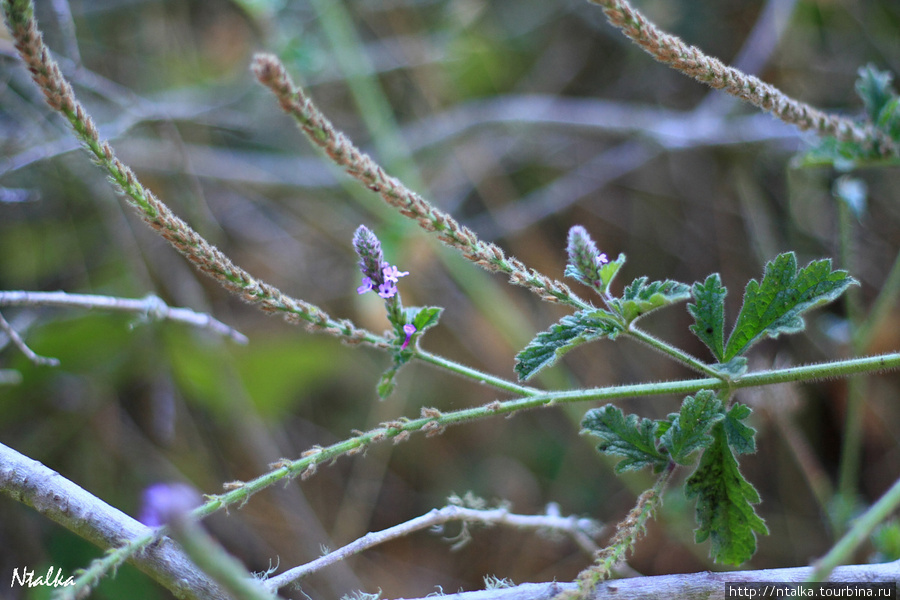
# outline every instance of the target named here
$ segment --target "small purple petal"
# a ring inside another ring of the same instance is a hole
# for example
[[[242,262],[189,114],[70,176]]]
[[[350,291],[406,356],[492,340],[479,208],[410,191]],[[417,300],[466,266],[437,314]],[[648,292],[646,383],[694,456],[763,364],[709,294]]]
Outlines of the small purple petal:
[[[357,293],[362,294],[373,289],[374,283],[371,278],[367,277],[363,277],[362,281],[362,285],[357,288]]]
[[[190,485],[183,483],[158,483],[147,488],[143,494],[141,511],[138,520],[150,527],[157,527],[186,516],[188,512],[200,505],[202,501],[199,493]]]
[[[408,345],[410,341],[411,337],[417,330],[415,326],[411,324],[407,324],[403,326],[403,331],[405,332],[406,336],[405,340],[400,349],[405,349]]]
[[[397,288],[393,283],[388,281],[380,285],[378,289],[378,295],[383,298],[386,299],[393,297],[397,292]]]
[[[595,265],[600,266],[609,262],[609,260],[606,254],[605,253],[601,253],[595,257]]]
[[[409,272],[402,272],[398,270],[396,266],[390,265],[383,269],[383,274],[386,281],[397,283],[400,277],[408,276]]]

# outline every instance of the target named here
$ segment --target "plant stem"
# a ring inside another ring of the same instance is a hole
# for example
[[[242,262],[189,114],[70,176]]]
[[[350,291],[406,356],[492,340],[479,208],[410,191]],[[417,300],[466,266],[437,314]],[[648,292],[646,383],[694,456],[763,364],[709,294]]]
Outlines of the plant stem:
[[[414,357],[461,376],[470,378],[480,383],[490,385],[499,389],[529,397],[544,393],[541,390],[528,386],[519,385],[513,382],[484,372],[443,357],[428,352],[416,347]]]
[[[722,374],[717,371],[713,368],[683,351],[633,326],[629,326],[626,331],[632,337],[688,366],[697,371],[722,380]]]
[[[847,562],[851,555],[865,540],[877,525],[889,517],[900,505],[900,479],[898,479],[886,493],[860,517],[856,519],[853,526],[832,548],[829,552],[816,563],[808,581],[822,581],[826,579],[833,569],[842,563]]]
[[[861,459],[864,400],[866,393],[865,381],[854,379],[848,381],[846,403],[844,430],[838,478],[838,491],[843,499],[842,506],[849,507],[853,505],[852,500],[856,493],[857,481]],[[855,228],[854,224],[855,218],[846,200],[840,194],[834,193],[838,211],[839,242],[842,267],[848,270],[855,270],[856,263],[854,237]],[[860,292],[859,287],[852,287],[846,291],[845,303],[852,353],[856,355],[862,354],[860,330],[862,315]],[[839,531],[843,531],[849,514],[837,516],[835,525]]]
[[[740,388],[796,381],[804,381],[900,368],[900,352],[851,360],[839,361],[752,373],[732,382],[726,382],[718,378],[709,378],[542,393],[503,402],[498,401],[482,406],[446,413],[431,409],[423,409],[423,417],[416,419],[401,419],[326,447],[317,446],[307,451],[297,461],[284,460],[272,465],[272,470],[221,495],[209,496],[209,501],[192,512],[192,518],[201,519],[227,507],[243,505],[254,494],[286,478],[308,477],[314,474],[319,464],[330,462],[342,456],[359,453],[369,445],[389,440],[401,441],[414,432],[425,432],[427,436],[439,434],[447,427],[479,419],[500,415],[507,415],[523,410],[552,406],[557,404],[675,394],[692,394],[704,389]],[[97,571],[112,568],[152,540],[148,535],[145,540],[132,540],[127,549],[121,548],[94,563],[92,570]]]

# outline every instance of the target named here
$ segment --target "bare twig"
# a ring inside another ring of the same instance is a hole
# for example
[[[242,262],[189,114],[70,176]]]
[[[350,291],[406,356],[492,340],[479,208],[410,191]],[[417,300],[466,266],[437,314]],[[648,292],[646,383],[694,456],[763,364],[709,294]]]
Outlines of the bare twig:
[[[55,358],[41,356],[37,354],[29,348],[17,331],[13,328],[0,312],[0,328],[9,338],[12,343],[30,360],[35,364],[47,366],[59,366],[59,360]]]
[[[90,309],[99,308],[112,311],[134,313],[151,320],[171,320],[210,330],[231,339],[240,344],[246,344],[248,340],[245,335],[205,313],[198,313],[186,308],[174,308],[169,306],[160,298],[152,294],[140,299],[132,299],[98,295],[74,294],[59,292],[0,291],[0,306],[34,306],[38,305],[64,307],[74,307]]]
[[[439,526],[452,521],[461,521],[467,523],[476,523],[488,526],[500,524],[522,529],[539,530],[550,530],[568,534],[583,544],[583,538],[590,540],[590,532],[597,527],[592,520],[573,517],[563,517],[551,514],[539,515],[522,515],[510,513],[506,508],[478,509],[454,505],[449,505],[439,509],[435,509],[426,514],[381,531],[369,533],[339,549],[306,564],[291,569],[265,581],[266,588],[273,592],[323,568],[378,545],[410,534],[423,529]]]

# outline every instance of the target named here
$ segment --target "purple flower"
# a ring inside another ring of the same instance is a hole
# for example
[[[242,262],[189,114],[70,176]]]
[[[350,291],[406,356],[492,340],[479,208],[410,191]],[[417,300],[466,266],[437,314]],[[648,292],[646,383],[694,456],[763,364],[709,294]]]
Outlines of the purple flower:
[[[609,262],[608,256],[604,253],[599,253],[594,259],[595,265],[599,267]]]
[[[178,519],[186,517],[189,512],[201,504],[200,494],[190,485],[183,483],[158,483],[149,487],[144,491],[142,499],[142,506],[138,520],[150,527],[157,527]]]
[[[378,286],[378,295],[383,298],[386,299],[393,297],[397,293],[397,289],[394,283],[389,281],[387,281]]]
[[[364,276],[362,280],[362,285],[357,288],[357,293],[362,294],[373,289],[374,283],[372,279],[368,276]]]
[[[389,265],[384,267],[382,271],[386,282],[391,282],[395,283],[399,281],[399,277],[407,276],[410,272],[400,272],[396,266]]]
[[[410,341],[411,337],[417,330],[415,326],[411,324],[407,324],[403,326],[403,330],[406,335],[405,340],[400,349],[406,349]]]
[[[355,232],[353,240],[354,248],[360,259],[359,266],[363,277],[360,285],[357,290],[358,295],[374,289],[382,299],[390,299],[397,295],[398,291],[396,285],[400,277],[409,276],[409,272],[400,271],[397,267],[384,260],[383,253],[380,242],[373,232],[361,225]]]

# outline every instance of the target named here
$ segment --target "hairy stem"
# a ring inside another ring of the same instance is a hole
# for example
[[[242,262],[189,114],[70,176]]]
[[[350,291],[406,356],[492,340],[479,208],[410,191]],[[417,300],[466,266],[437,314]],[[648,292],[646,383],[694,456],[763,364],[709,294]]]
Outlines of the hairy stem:
[[[240,482],[226,493],[210,496],[207,502],[193,511],[192,518],[200,519],[226,508],[243,505],[255,494],[282,480],[299,476],[304,479],[314,475],[320,464],[331,462],[342,456],[358,454],[371,445],[389,440],[397,443],[408,439],[411,434],[420,432],[430,436],[440,434],[448,427],[495,416],[512,414],[524,410],[549,407],[557,404],[678,394],[693,394],[704,389],[714,390],[750,387],[795,381],[805,381],[900,368],[900,352],[845,361],[840,361],[750,373],[735,381],[726,382],[718,378],[709,378],[542,393],[506,401],[495,401],[482,406],[444,413],[434,408],[423,408],[421,417],[417,419],[402,418],[326,447],[317,446],[305,452],[296,460],[284,459],[272,464],[273,470],[247,482]],[[132,544],[132,551],[136,551],[141,547],[136,539]],[[116,561],[110,558],[108,569],[116,565]]]
[[[635,339],[651,347],[701,373],[714,377],[721,378],[721,373],[696,358],[677,348],[633,326],[629,326],[626,330],[626,334]]]
[[[523,396],[534,396],[544,393],[540,389],[515,383],[506,379],[489,374],[479,370],[428,352],[420,348],[416,348],[413,357],[423,361],[440,367],[456,374],[493,387]]]
[[[640,495],[634,507],[625,518],[618,524],[616,533],[607,546],[596,553],[594,563],[578,575],[578,589],[560,594],[556,600],[586,600],[591,597],[598,584],[609,577],[614,566],[623,559],[627,553],[631,551],[646,528],[648,522],[662,502],[662,495],[674,470],[675,463],[670,463],[666,469],[662,472],[653,486]]]
[[[828,114],[790,97],[773,86],[707,55],[697,48],[687,44],[677,37],[662,31],[626,0],[588,0],[601,7],[609,22],[657,60],[711,87],[722,90],[772,114],[779,119],[803,130],[810,130],[845,141],[852,141],[866,148],[873,148],[882,156],[897,156],[900,152],[896,144],[885,134],[870,126],[858,124],[846,118]]]
[[[32,0],[3,0],[2,4],[8,27],[14,38],[15,45],[38,87],[42,90],[49,106],[65,117],[79,140],[97,165],[105,170],[113,184],[125,200],[151,228],[165,239],[201,271],[215,279],[225,288],[264,311],[283,315],[288,322],[298,323],[305,322],[309,329],[331,333],[354,343],[364,342],[379,347],[387,347],[388,342],[379,336],[357,327],[348,320],[335,320],[319,307],[287,295],[277,288],[254,278],[172,213],[168,206],[142,185],[132,170],[117,158],[110,144],[101,138],[91,118],[76,98],[72,87],[64,77],[43,41],[34,18]]]
[[[451,215],[434,207],[396,178],[390,175],[370,157],[359,149],[325,117],[303,90],[296,86],[277,57],[267,54],[259,54],[254,59],[253,70],[258,80],[275,94],[282,109],[293,117],[308,139],[323,150],[332,161],[369,189],[379,194],[385,202],[429,232],[435,233],[439,240],[461,252],[464,257],[485,269],[507,274],[511,283],[525,287],[547,301],[562,302],[578,308],[588,308],[587,304],[573,293],[568,286],[527,267],[518,259],[507,256],[498,245],[481,241],[472,230],[459,224]]]

